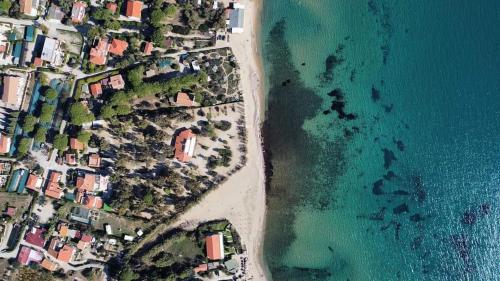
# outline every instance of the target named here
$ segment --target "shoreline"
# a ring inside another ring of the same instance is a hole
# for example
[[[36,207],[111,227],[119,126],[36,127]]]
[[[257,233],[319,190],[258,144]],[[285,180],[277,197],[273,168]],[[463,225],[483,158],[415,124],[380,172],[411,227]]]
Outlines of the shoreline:
[[[261,16],[263,0],[243,0],[239,1],[245,6],[245,31],[241,34],[230,34],[230,40],[229,44],[240,66],[241,88],[243,93],[248,142],[247,143],[247,164],[217,188],[209,193],[203,200],[178,217],[168,228],[182,227],[187,228],[201,222],[224,218],[230,221],[236,228],[242,239],[242,244],[246,245],[248,258],[247,271],[247,278],[255,280],[271,280],[269,271],[264,261],[263,248],[265,225],[266,199],[265,194],[265,170],[262,131],[265,111],[264,82],[265,81],[260,41]]]

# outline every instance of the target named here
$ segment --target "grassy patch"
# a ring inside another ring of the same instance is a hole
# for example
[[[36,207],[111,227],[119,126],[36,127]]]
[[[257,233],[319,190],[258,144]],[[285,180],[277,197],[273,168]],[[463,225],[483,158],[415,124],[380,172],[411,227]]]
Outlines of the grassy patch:
[[[136,229],[144,227],[142,220],[135,220],[124,217],[119,216],[113,213],[100,212],[99,218],[95,226],[98,229],[104,230],[104,224],[108,224],[112,226],[113,234],[117,236],[121,236],[125,234],[130,235],[134,235]]]
[[[6,206],[12,206],[16,208],[16,213],[15,218],[18,218],[22,216],[22,215],[27,209],[28,208],[32,198],[30,195],[26,194],[18,194],[14,192],[10,193],[6,192],[0,192],[0,209],[1,211],[5,210]]]

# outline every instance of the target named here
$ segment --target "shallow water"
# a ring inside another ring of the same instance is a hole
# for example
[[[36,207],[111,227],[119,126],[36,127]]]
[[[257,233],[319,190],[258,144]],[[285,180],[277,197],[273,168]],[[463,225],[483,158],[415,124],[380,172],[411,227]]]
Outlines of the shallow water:
[[[500,215],[498,210],[500,198],[500,30],[500,2],[491,0],[475,1],[426,1],[266,0],[264,4],[262,38],[268,87],[267,118],[264,133],[272,173],[268,187],[268,214],[264,255],[275,280],[497,280],[500,272]]]

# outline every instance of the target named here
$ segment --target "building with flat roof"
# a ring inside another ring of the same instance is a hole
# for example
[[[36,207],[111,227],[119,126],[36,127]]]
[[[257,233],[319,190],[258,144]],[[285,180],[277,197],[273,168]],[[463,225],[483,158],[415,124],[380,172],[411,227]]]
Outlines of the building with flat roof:
[[[236,3],[233,4],[233,10],[232,8],[229,12],[229,16],[228,25],[230,32],[235,33],[243,33],[244,31],[244,6],[240,4]]]
[[[63,64],[64,58],[63,52],[61,47],[61,43],[59,40],[47,37],[45,37],[45,39],[43,49],[41,55],[41,59],[49,63],[53,66],[60,66]]]
[[[59,22],[63,20],[65,16],[65,14],[63,10],[58,6],[53,3],[51,3],[51,5],[48,10],[46,18],[47,18],[47,20],[54,22]]]
[[[26,15],[31,16],[37,16],[39,3],[39,0],[19,0],[19,4],[20,12]]]

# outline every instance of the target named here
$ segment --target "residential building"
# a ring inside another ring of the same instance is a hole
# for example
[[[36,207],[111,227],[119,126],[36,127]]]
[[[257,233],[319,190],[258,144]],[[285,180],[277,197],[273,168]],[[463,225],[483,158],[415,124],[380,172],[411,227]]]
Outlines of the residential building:
[[[84,234],[77,244],[77,248],[82,251],[86,249],[90,244],[92,242],[93,238],[91,235],[85,234]]]
[[[39,263],[41,262],[43,258],[43,254],[35,250],[23,245],[20,250],[17,259],[20,264],[24,265],[28,265],[32,262]]]
[[[64,55],[61,47],[61,43],[59,40],[51,38],[45,37],[45,39],[43,49],[41,55],[41,59],[49,63],[53,66],[60,66],[63,64],[64,60]]]
[[[72,153],[66,153],[65,158],[67,166],[68,165],[77,165],[76,154]]]
[[[80,151],[84,149],[85,145],[76,138],[70,138],[70,147],[71,149]]]
[[[98,98],[103,93],[102,91],[102,87],[100,82],[96,83],[90,84],[90,93],[94,98]]]
[[[127,3],[126,12],[126,16],[132,19],[137,20],[141,20],[141,14],[142,10],[143,2],[139,1],[131,1],[129,0]]]
[[[26,183],[26,188],[27,188],[34,191],[39,191],[43,183],[43,178],[34,174],[30,174]]]
[[[3,88],[2,99],[3,103],[7,106],[16,108],[18,107],[23,95],[24,78],[19,76],[8,76],[3,76]]]
[[[181,162],[185,162],[189,161],[194,154],[196,143],[196,135],[190,129],[186,129],[181,131],[176,138],[175,143],[175,158]]]
[[[244,31],[244,6],[238,3],[233,3],[233,7],[234,8],[229,11],[229,19],[227,23],[229,29],[231,33],[243,33]]]
[[[118,6],[117,4],[112,2],[109,2],[105,5],[106,9],[107,9],[113,13],[114,14],[116,13]]]
[[[110,88],[114,90],[120,90],[125,88],[125,83],[123,77],[119,74],[108,77],[102,80],[101,81],[102,86]]]
[[[85,173],[84,176],[81,176],[77,177],[76,184],[76,188],[81,191],[94,192],[101,192],[106,191],[108,185],[109,179],[108,177],[89,173]]]
[[[19,0],[19,4],[20,12],[23,14],[30,16],[37,16],[38,10],[39,1],[37,0]]]
[[[110,47],[107,38],[103,38],[98,41],[98,42],[96,46],[91,49],[90,54],[90,62],[96,65],[104,65],[106,64],[108,52]]]
[[[175,102],[178,106],[182,106],[189,107],[194,105],[194,98],[190,95],[188,94],[183,92],[179,92],[176,96],[176,98]]]
[[[223,234],[221,233],[217,233],[219,234],[214,234],[206,237],[205,242],[206,247],[207,257],[210,260],[220,260],[224,259],[224,253]]]
[[[57,268],[57,264],[53,262],[52,262],[46,258],[44,259],[43,259],[40,265],[43,268],[50,271],[55,271]]]
[[[90,195],[86,195],[84,198],[82,203],[88,208],[91,209],[101,209],[103,206],[103,201],[101,197],[97,196]]]
[[[123,55],[125,51],[128,47],[128,42],[123,40],[117,39],[113,39],[109,48],[109,53],[119,56],[123,56]]]
[[[45,244],[44,233],[46,230],[42,228],[32,227],[30,231],[26,233],[25,237],[25,241],[33,245],[43,248]]]
[[[61,177],[61,173],[56,171],[51,171],[50,177],[45,190],[45,195],[52,198],[59,199],[63,196],[63,190],[60,188],[59,183]]]
[[[89,157],[88,166],[94,168],[99,168],[101,165],[101,158],[98,153],[93,153],[89,155]]]
[[[79,1],[74,3],[72,9],[71,14],[71,18],[72,22],[78,24],[78,23],[82,23],[83,19],[85,16],[85,11],[87,7],[87,5],[85,2]]]
[[[55,22],[59,22],[63,20],[65,16],[65,14],[60,7],[52,3],[48,10],[46,18],[47,18],[47,20]]]
[[[11,137],[7,136],[8,135],[2,134],[0,132],[0,154],[4,154],[9,153],[11,145]]]
[[[143,53],[146,55],[151,55],[151,54],[153,50],[153,43],[151,42],[145,42],[143,50]]]
[[[68,263],[71,262],[72,259],[74,254],[75,254],[75,248],[72,247],[67,244],[65,244],[60,250],[57,257],[58,260],[64,262]]]

